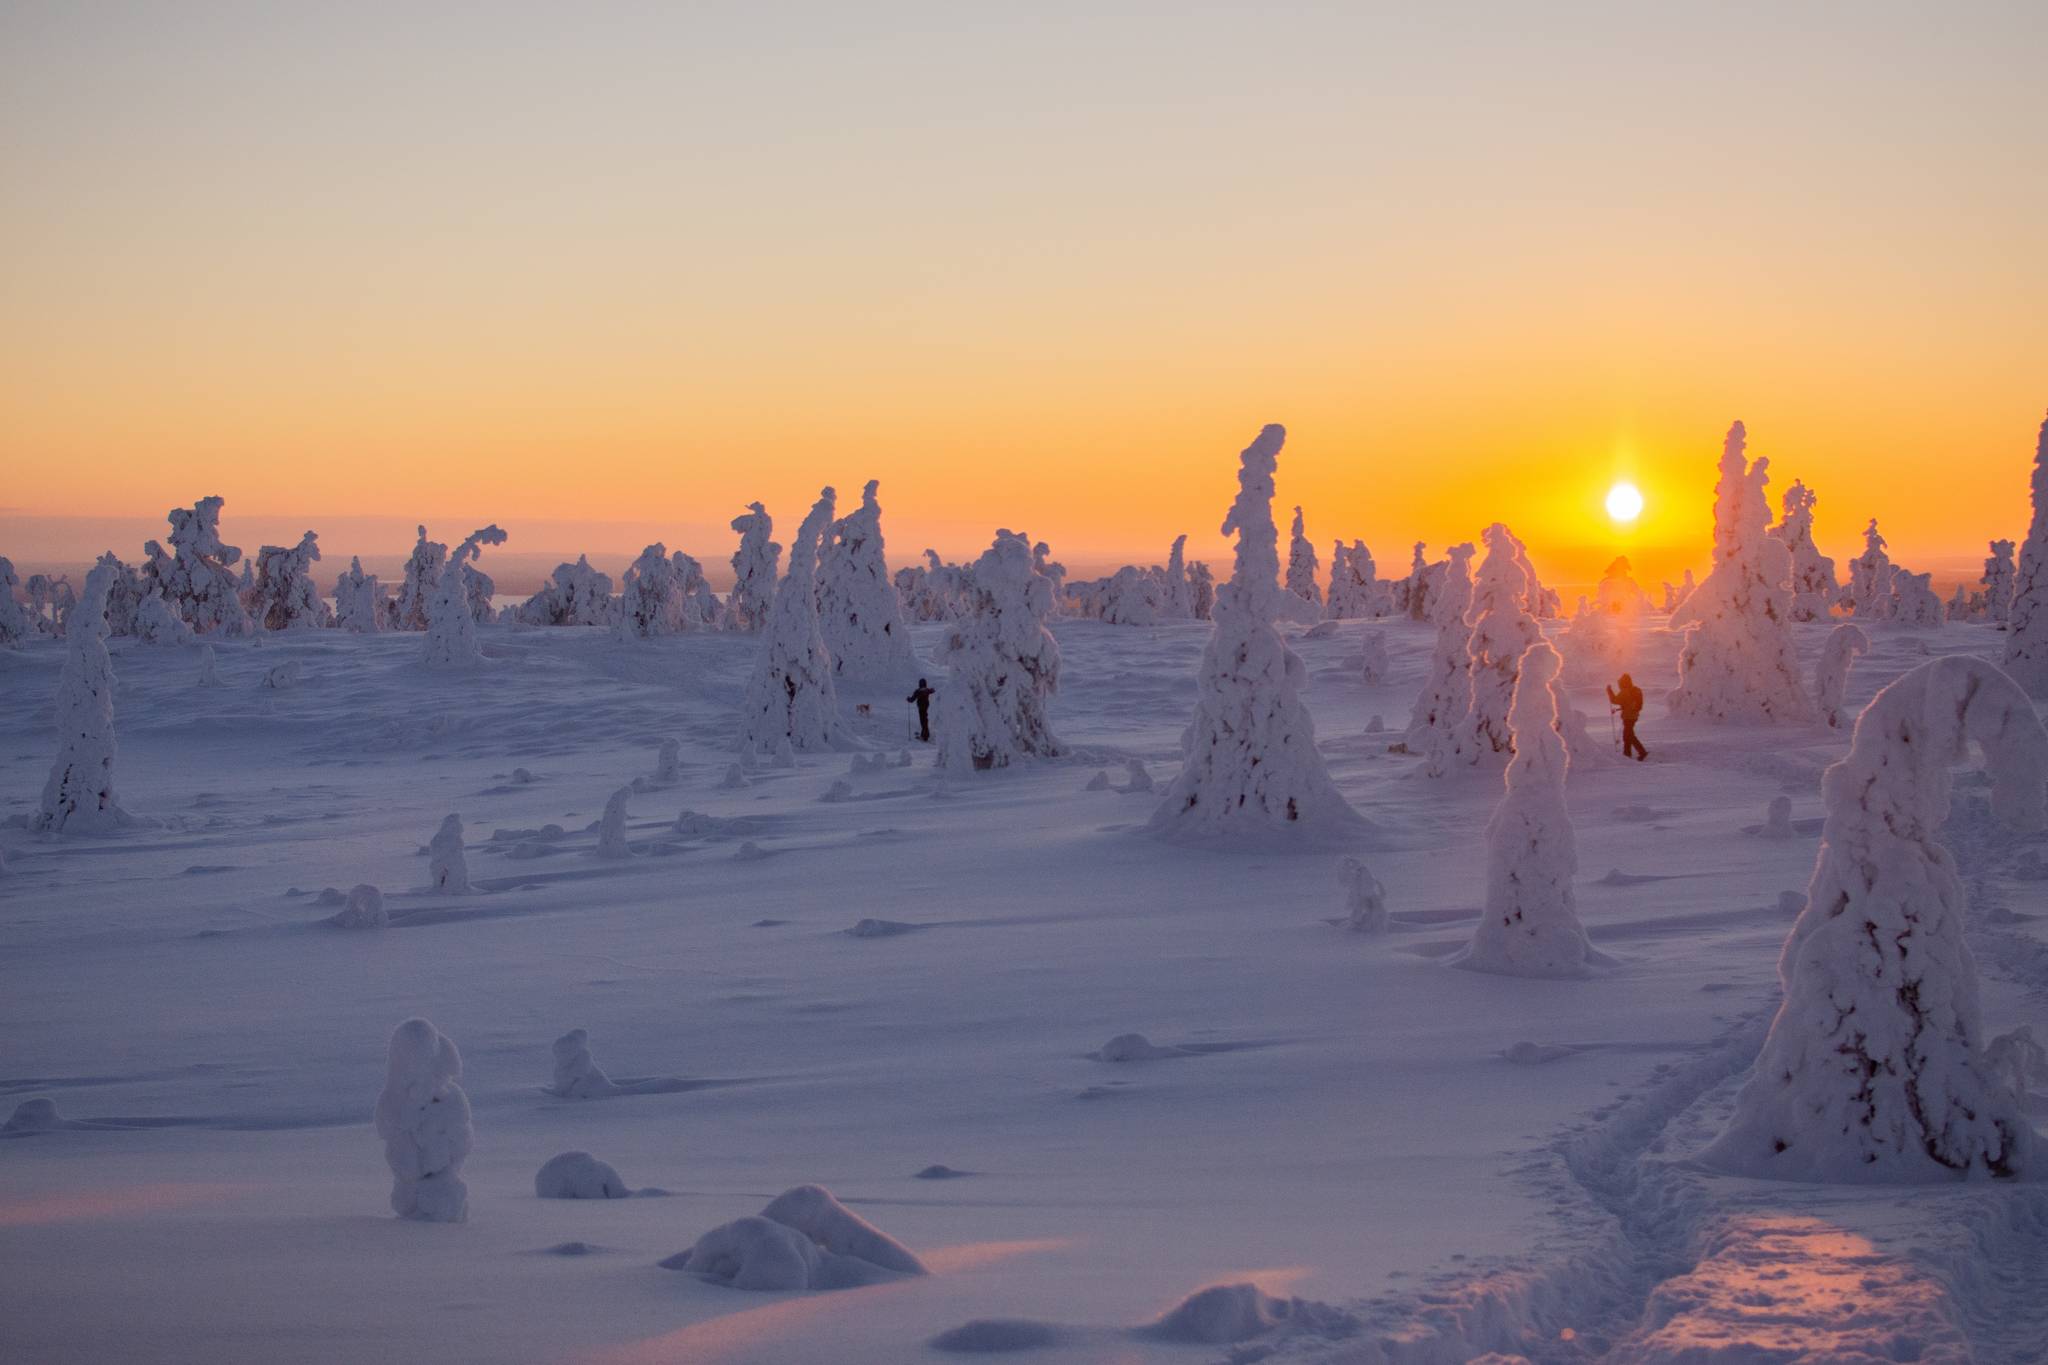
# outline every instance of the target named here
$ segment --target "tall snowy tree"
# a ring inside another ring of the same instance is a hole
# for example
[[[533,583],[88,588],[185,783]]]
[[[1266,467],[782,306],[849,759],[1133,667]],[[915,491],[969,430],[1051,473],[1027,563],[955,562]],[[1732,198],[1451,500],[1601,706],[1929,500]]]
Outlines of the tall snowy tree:
[[[1951,656],[1922,663],[1879,692],[1857,721],[1849,754],[1824,775],[1825,824],[1808,898],[1781,957],[1782,1004],[1726,1130],[1704,1156],[1709,1163],[1744,1175],[1842,1183],[1902,1183],[2037,1173],[2040,1143],[2020,1097],[1986,1064],[1976,968],[1964,937],[1964,890],[1951,855],[1937,837],[1951,806],[1952,768],[1975,742],[1986,757],[1993,813],[2022,829],[2040,829],[2048,815],[2048,736],[2023,690],[1997,668],[1970,656]]]
[[[1488,551],[1474,580],[1469,612],[1469,702],[1455,740],[1455,754],[1462,762],[1484,768],[1504,767],[1513,753],[1513,728],[1510,715],[1520,660],[1529,647],[1542,638],[1536,621],[1526,608],[1531,589],[1526,569],[1510,530],[1497,522],[1482,533]]]
[[[167,600],[197,633],[247,634],[252,627],[240,596],[240,584],[232,567],[242,558],[240,548],[224,543],[218,529],[224,498],[210,495],[188,508],[173,508],[168,514],[172,555],[165,555],[155,541],[147,542],[152,570]]]
[[[1470,706],[1471,628],[1466,615],[1472,599],[1470,564],[1476,548],[1469,542],[1450,547],[1442,574],[1428,594],[1431,618],[1437,630],[1432,656],[1411,716],[1406,738],[1409,749],[1426,755],[1430,775],[1441,775],[1455,758],[1458,737]]]
[[[1812,531],[1817,496],[1802,483],[1796,480],[1782,496],[1780,522],[1770,533],[1785,544],[1791,556],[1792,619],[1800,621],[1826,620],[1840,593],[1833,559],[1819,552]]]
[[[1190,595],[1191,619],[1205,621],[1212,620],[1215,597],[1215,586],[1213,573],[1206,562],[1196,561],[1187,570]]]
[[[428,666],[450,668],[474,668],[483,662],[466,569],[484,545],[501,545],[509,538],[503,530],[493,525],[475,531],[446,558],[428,605],[425,646],[423,656]]]
[[[902,608],[886,564],[876,481],[871,479],[864,487],[862,505],[834,523],[820,561],[819,602],[822,635],[837,677],[895,684],[913,678],[918,664],[911,648]]]
[[[1295,506],[1285,578],[1285,590],[1312,608],[1321,608],[1322,596],[1317,581],[1318,559],[1312,543],[1305,533],[1303,508]],[[1315,611],[1304,614],[1296,610],[1295,615],[1307,620],[1314,620],[1321,612]]]
[[[1376,578],[1376,566],[1369,550],[1362,540],[1354,540],[1348,547],[1340,539],[1333,544],[1329,589],[1326,598],[1325,618],[1333,620],[1372,618],[1385,614],[1385,590]]]
[[[105,603],[115,573],[102,564],[89,571],[82,598],[70,616],[66,659],[59,680],[55,711],[59,748],[42,793],[40,807],[30,818],[30,829],[52,832],[99,833],[131,824],[131,818],[120,806],[114,790],[113,769],[117,751],[114,723],[114,675],[106,643]]]
[[[2031,696],[2048,700],[2048,419],[2044,419],[2038,441],[2031,480],[2032,518],[2028,535],[2020,552],[2018,572],[2008,617],[2008,632],[2003,667]]]
[[[1399,609],[1412,620],[1420,622],[1433,621],[1428,599],[1430,579],[1430,565],[1425,553],[1426,542],[1417,541],[1413,547],[1410,572],[1397,591]]]
[[[39,633],[19,600],[20,581],[12,562],[4,557],[0,557],[0,646],[19,644]]]
[[[1272,424],[1242,453],[1238,495],[1221,529],[1237,538],[1233,576],[1217,593],[1212,634],[1201,663],[1196,710],[1183,738],[1184,763],[1149,823],[1156,834],[1188,840],[1293,831],[1319,838],[1355,838],[1366,826],[1331,781],[1315,744],[1313,724],[1300,696],[1307,670],[1274,629],[1285,590],[1279,585],[1278,535],[1272,512],[1277,457],[1286,437],[1283,426]]]
[[[259,628],[269,630],[313,629],[330,625],[333,615],[313,579],[312,564],[321,558],[316,532],[307,531],[295,547],[264,545],[255,558],[255,576],[250,613]]]
[[[1745,462],[1746,431],[1738,420],[1726,436],[1717,486],[1713,570],[1672,616],[1672,626],[1687,626],[1679,661],[1679,686],[1668,696],[1672,713],[1719,721],[1793,721],[1809,719],[1813,712],[1798,667],[1791,631],[1791,554],[1784,542],[1768,535],[1768,459]]]
[[[741,536],[741,543],[730,560],[735,574],[735,586],[728,600],[725,620],[728,629],[755,633],[765,626],[776,586],[782,547],[771,539],[773,523],[762,502],[750,503],[747,512],[731,520],[731,529]]]
[[[802,523],[790,552],[787,570],[769,606],[763,642],[744,696],[740,732],[741,751],[772,753],[786,744],[793,750],[813,752],[834,747],[840,739],[832,664],[822,639],[817,610],[817,566],[820,545],[832,522],[836,493],[827,486]]]
[[[952,772],[1005,767],[1022,758],[1058,756],[1064,748],[1049,726],[1046,709],[1059,684],[1060,650],[1045,623],[1052,613],[1052,581],[1034,571],[1028,537],[999,529],[992,544],[974,564],[968,576],[969,609],[950,633],[941,657],[949,672],[939,687],[935,720],[939,766]]]
[[[1888,620],[1893,601],[1891,580],[1895,570],[1886,551],[1887,542],[1879,532],[1877,518],[1871,518],[1865,532],[1866,547],[1863,555],[1851,561],[1848,591],[1855,617],[1867,620]]]
[[[1577,868],[1574,832],[1566,804],[1567,755],[1557,727],[1563,704],[1556,691],[1561,662],[1553,647],[1538,637],[1517,662],[1509,722],[1514,756],[1506,768],[1504,794],[1488,823],[1486,901],[1471,944],[1453,962],[1464,968],[1517,976],[1556,977],[1583,975],[1593,954],[1576,912],[1573,881]]]
[[[1648,598],[1632,575],[1632,566],[1627,556],[1618,556],[1609,564],[1596,588],[1596,604],[1599,612],[1609,615],[1634,615],[1648,608]]]

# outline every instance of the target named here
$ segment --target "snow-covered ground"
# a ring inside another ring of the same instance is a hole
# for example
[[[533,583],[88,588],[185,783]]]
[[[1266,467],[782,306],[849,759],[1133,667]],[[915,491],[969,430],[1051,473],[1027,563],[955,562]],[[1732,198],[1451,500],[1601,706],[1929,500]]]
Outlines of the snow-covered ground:
[[[1424,624],[1352,621],[1295,646],[1329,775],[1370,826],[1352,848],[1226,852],[1151,839],[1143,830],[1175,770],[1209,626],[1063,622],[1053,727],[1073,756],[942,778],[920,744],[906,768],[809,753],[724,785],[757,638],[703,632],[622,643],[602,628],[483,628],[484,672],[427,670],[418,635],[314,632],[215,643],[221,687],[199,687],[200,650],[115,639],[120,804],[155,826],[48,840],[0,826],[0,1117],[34,1096],[55,1101],[57,1129],[0,1138],[0,1361],[899,1363],[1034,1341],[1033,1361],[1462,1360],[1492,1350],[1543,1360],[2038,1359],[2048,1332],[2048,1194],[2035,1184],[1855,1190],[1738,1180],[1687,1163],[1719,1130],[1775,1007],[1777,957],[1815,862],[1821,770],[1847,750],[1847,728],[1718,726],[1663,717],[1679,642],[1653,621],[1635,642],[1652,761],[1574,770],[1578,913],[1607,965],[1585,979],[1531,980],[1448,969],[1479,912],[1498,771],[1426,779],[1399,740],[1435,636]],[[657,1264],[808,1182],[912,1250],[931,1273],[829,1292],[755,1294]],[[2002,831],[1965,775],[1947,837],[1961,864],[1989,1031],[2048,1022],[2048,841]],[[394,1027],[421,1015],[457,1046],[475,1131],[464,1224],[400,1221],[373,1117]],[[56,749],[51,710],[63,646],[0,650],[0,817],[31,812]],[[1876,627],[1847,688],[1850,713],[1927,651],[1999,657],[2004,637],[1982,626]],[[905,746],[903,687],[838,687],[842,724],[891,758]],[[538,1199],[539,1167],[576,1149],[614,1167],[633,1198]],[[1337,868],[1348,853],[1385,886],[1392,932],[1347,933]],[[1190,1342],[1189,1314],[1139,1333],[1201,1287],[1244,1282],[1279,1300],[1204,1300],[1211,1338],[1278,1323],[1242,1344]],[[469,895],[432,894],[425,846],[451,812],[466,825]],[[610,1085],[555,1095],[556,1040],[577,1027]],[[359,882],[382,888],[389,927],[354,931],[323,924]],[[597,823],[612,794],[630,782],[624,857],[600,855]],[[1392,666],[1369,688],[1357,667],[1363,634],[1385,637]],[[1792,837],[1761,833],[1775,796],[1792,798]],[[681,741],[680,776],[655,780],[661,740]],[[1796,628],[1808,677],[1829,625]],[[920,658],[937,656],[942,627],[913,627]],[[285,662],[300,664],[297,686],[262,685]],[[1157,789],[1126,791],[1136,757]],[[1575,693],[1599,732],[1604,698]]]

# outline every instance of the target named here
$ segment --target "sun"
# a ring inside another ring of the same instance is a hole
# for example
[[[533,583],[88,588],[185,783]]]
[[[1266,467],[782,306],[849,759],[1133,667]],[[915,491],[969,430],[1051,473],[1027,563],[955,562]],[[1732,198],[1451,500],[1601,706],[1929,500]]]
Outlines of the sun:
[[[1605,508],[1610,518],[1617,523],[1633,523],[1641,514],[1644,509],[1644,497],[1634,484],[1625,481],[1614,484],[1607,493],[1605,500]]]

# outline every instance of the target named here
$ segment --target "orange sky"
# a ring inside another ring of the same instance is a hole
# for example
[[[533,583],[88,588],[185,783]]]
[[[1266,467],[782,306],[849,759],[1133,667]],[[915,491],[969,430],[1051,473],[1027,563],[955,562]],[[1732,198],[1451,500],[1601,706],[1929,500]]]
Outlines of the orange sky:
[[[942,4],[618,7],[261,6],[12,7],[0,20],[0,447],[0,554],[44,517],[148,516],[217,491],[236,517],[429,519],[442,539],[496,519],[518,549],[623,552],[653,531],[711,561],[731,552],[725,519],[758,496],[787,536],[819,484],[881,479],[892,555],[971,553],[997,524],[1028,528],[1076,565],[1159,558],[1176,532],[1214,558],[1239,450],[1266,420],[1289,426],[1280,497],[1307,505],[1313,538],[1365,537],[1384,567],[1506,519],[1552,578],[1575,582],[1616,551],[1636,552],[1650,581],[1704,560],[1714,456],[1737,416],[1779,477],[1816,487],[1823,549],[1846,556],[1876,514],[1899,560],[1932,568],[2024,531],[2026,472],[2048,389],[2048,131],[2031,65],[2048,34],[2040,6],[1868,7],[1828,15],[1584,4],[1391,17],[1353,7],[1061,6],[980,15]],[[1651,509],[1633,535],[1614,536],[1598,507],[1617,473],[1642,483]]]

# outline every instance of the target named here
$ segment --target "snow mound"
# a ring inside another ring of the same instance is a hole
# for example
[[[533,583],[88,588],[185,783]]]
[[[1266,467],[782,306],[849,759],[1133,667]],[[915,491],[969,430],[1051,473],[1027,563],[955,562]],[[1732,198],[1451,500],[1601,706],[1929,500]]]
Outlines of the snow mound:
[[[1345,915],[1344,927],[1355,932],[1380,933],[1386,931],[1389,922],[1384,889],[1361,860],[1348,857],[1341,861],[1338,871],[1338,883],[1343,894]]]
[[[338,927],[348,929],[370,929],[386,927],[389,921],[383,895],[378,887],[367,883],[354,886],[347,895],[344,907],[327,921]]]
[[[928,1274],[926,1267],[909,1249],[845,1208],[824,1187],[807,1185],[792,1188],[770,1202],[758,1216],[744,1217],[709,1230],[688,1252],[661,1262],[665,1268],[686,1270],[706,1280],[736,1288],[767,1291],[847,1288],[901,1276]]]
[[[932,1337],[928,1343],[932,1350],[958,1354],[997,1354],[1046,1349],[1063,1344],[1073,1335],[1070,1331],[1054,1324],[1026,1319],[977,1319]]]
[[[1262,1336],[1287,1322],[1299,1302],[1268,1295],[1249,1282],[1214,1286],[1197,1291],[1141,1333],[1165,1341],[1213,1345],[1234,1344]]]
[[[620,1199],[629,1197],[631,1192],[612,1166],[580,1149],[561,1153],[549,1159],[538,1171],[535,1178],[536,1197],[548,1199]]]
[[[0,1134],[21,1135],[54,1131],[61,1127],[61,1121],[54,1101],[46,1097],[35,1097],[19,1102],[0,1130]]]
[[[1129,1033],[1113,1037],[1097,1051],[1088,1055],[1090,1059],[1110,1063],[1126,1063],[1168,1059],[1188,1055],[1186,1050],[1178,1047],[1153,1045],[1143,1034]]]
[[[914,932],[925,926],[914,923],[871,917],[862,919],[845,932],[850,936],[863,939],[893,937]]]
[[[732,762],[727,768],[719,784],[720,789],[730,790],[744,788],[751,785],[740,765]]]
[[[587,1030],[576,1028],[558,1038],[553,1045],[553,1078],[548,1090],[557,1097],[571,1099],[588,1099],[606,1097],[621,1093],[620,1089],[594,1061],[590,1050]]]
[[[1112,785],[1111,775],[1107,769],[1100,769],[1088,780],[1083,789],[1090,792],[1110,790]]]
[[[431,890],[447,895],[469,894],[470,890],[464,850],[464,827],[458,815],[452,813],[446,817],[429,844]]]

